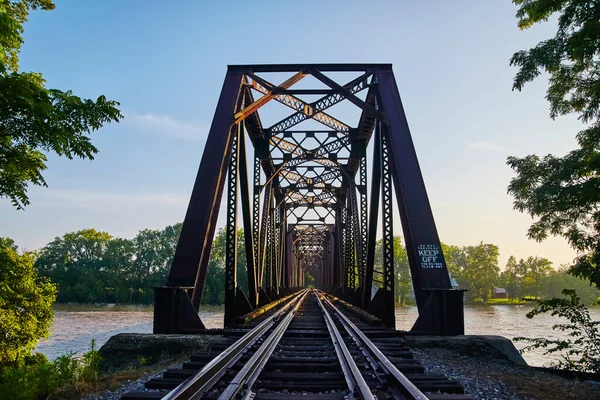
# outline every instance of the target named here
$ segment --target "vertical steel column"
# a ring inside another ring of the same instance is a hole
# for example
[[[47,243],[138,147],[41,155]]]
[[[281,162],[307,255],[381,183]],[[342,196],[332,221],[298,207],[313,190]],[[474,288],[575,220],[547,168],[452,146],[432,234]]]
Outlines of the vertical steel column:
[[[272,255],[273,245],[273,231],[272,227],[274,222],[271,208],[270,207],[267,214],[268,216],[268,222],[266,227],[267,231],[266,248],[265,277],[265,281],[263,282],[263,286],[269,296],[271,295],[272,281],[272,263],[273,259]],[[267,203],[271,203],[271,195],[269,195],[269,199]]]
[[[264,188],[262,217],[261,215],[259,238],[258,242],[259,244],[259,256],[258,258],[259,262],[257,270],[258,270],[258,281],[259,287],[264,287],[263,282],[266,264],[267,250],[267,239],[270,219],[271,193],[271,183],[269,182]]]
[[[336,244],[335,239],[337,235],[336,227],[337,225],[337,218],[336,216],[334,224],[329,234],[329,268],[327,272],[327,284],[326,289],[331,290],[335,287],[335,283],[334,276],[336,257],[335,258]]]
[[[242,73],[228,71],[223,86],[213,121],[210,129],[205,147],[210,148],[211,152],[204,152],[202,158],[184,221],[168,279],[167,285],[173,287],[194,287],[192,298],[192,304],[197,308],[201,300],[205,282],[209,257],[212,245],[227,169],[229,164],[231,145],[231,135],[235,133],[235,126],[232,130],[242,79]]]
[[[347,288],[354,289],[355,285],[356,271],[354,237],[354,223],[351,202],[351,196],[348,196],[347,202],[345,227],[346,233],[346,254]],[[348,190],[351,191],[354,189],[350,186]],[[353,293],[352,289],[349,293]]]
[[[282,222],[281,214],[281,210],[282,204],[276,209],[274,211],[274,217],[275,221],[273,235],[273,239],[275,243],[273,255],[274,273],[274,291],[278,296],[281,285],[281,264],[282,266],[281,257],[282,244],[281,235],[281,220]],[[278,198],[275,202],[279,203]]]
[[[261,249],[262,249],[260,241],[260,194],[261,190],[260,177],[260,159],[256,153],[259,151],[255,147],[253,178],[253,217],[252,226],[254,257],[254,262],[257,273],[257,286],[260,286],[262,281],[261,268],[261,262],[260,258],[262,253]]]
[[[395,328],[394,289],[394,248],[393,225],[392,196],[392,180],[389,156],[389,142],[387,129],[384,128],[382,134],[382,155],[381,159],[382,171],[382,227],[383,249],[383,289],[389,293],[386,293],[384,308],[384,324],[389,327]]]
[[[371,290],[372,286],[376,244],[377,226],[377,221],[379,212],[379,200],[381,188],[381,122],[376,121],[375,136],[372,177],[369,222],[367,260],[365,278],[365,283],[363,291],[363,308],[367,308],[371,300]]]
[[[353,184],[350,188],[351,217],[352,225],[352,241],[354,258],[353,256],[353,269],[354,273],[353,282],[353,288],[359,287],[362,287],[362,269],[363,251],[362,232],[359,220],[359,212],[356,193],[357,187]],[[356,275],[358,275],[358,281],[357,283]]]
[[[334,260],[332,272],[332,288],[335,290],[342,287],[342,285],[340,270],[343,270],[342,266],[343,262],[342,251],[341,251],[343,243],[342,237],[343,233],[342,224],[342,220],[343,206],[339,202],[338,198],[338,207],[336,208],[335,221],[334,246]]]
[[[349,246],[350,248],[348,237],[349,232],[347,218],[348,220],[348,211],[345,203],[341,209],[342,215],[342,251],[342,274],[341,278],[342,286],[342,291],[345,295],[349,286]]]
[[[237,282],[236,278],[237,260],[237,195],[239,138],[241,131],[241,124],[237,123],[236,135],[233,137],[230,164],[229,163],[228,180],[227,212],[226,229],[225,271],[225,299],[224,324],[226,327],[235,323],[236,315],[236,294]]]
[[[386,123],[389,133],[390,161],[393,172],[394,186],[402,223],[407,253],[409,261],[417,305],[421,313],[430,297],[430,289],[451,289],[446,263],[444,258],[422,175],[395,79],[391,67],[380,69],[376,74],[380,93],[381,109],[387,115]]]
[[[243,129],[239,136],[239,158],[238,162],[239,166],[240,199],[242,208],[243,226],[245,227],[244,234],[247,265],[248,291],[248,299],[252,307],[256,309],[257,303],[257,275],[255,259],[256,241],[257,236],[256,231],[247,228],[254,225],[252,218],[250,207],[250,201],[246,149],[245,131]]]
[[[367,167],[366,152],[365,155],[361,158],[359,170],[360,180],[360,217],[361,239],[362,249],[361,253],[359,286],[364,289],[365,274],[367,262],[367,247],[368,243],[367,222],[367,210],[368,206],[367,201]]]
[[[283,295],[284,291],[287,287],[287,262],[286,264],[287,256],[287,223],[285,217],[286,211],[285,204],[280,205],[280,212],[279,217],[280,221],[279,236],[280,249],[279,250],[279,282],[280,294]]]

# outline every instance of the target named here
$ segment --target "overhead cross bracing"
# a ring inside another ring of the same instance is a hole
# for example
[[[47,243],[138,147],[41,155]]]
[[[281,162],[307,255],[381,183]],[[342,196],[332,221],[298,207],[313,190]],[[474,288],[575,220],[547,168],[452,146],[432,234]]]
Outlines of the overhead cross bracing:
[[[203,328],[196,312],[202,297],[219,208],[224,191],[226,208],[225,325],[234,324],[237,317],[277,299],[295,289],[310,284],[332,293],[378,316],[389,326],[394,326],[393,209],[400,215],[420,316],[414,330],[437,332],[462,330],[462,293],[452,290],[420,170],[391,66],[387,64],[296,64],[290,65],[247,65],[229,66],[208,138],[166,287],[156,291],[155,331]],[[237,228],[243,225],[248,287],[237,287]],[[382,268],[374,269],[377,236],[383,238]],[[373,286],[378,292],[372,297]]]

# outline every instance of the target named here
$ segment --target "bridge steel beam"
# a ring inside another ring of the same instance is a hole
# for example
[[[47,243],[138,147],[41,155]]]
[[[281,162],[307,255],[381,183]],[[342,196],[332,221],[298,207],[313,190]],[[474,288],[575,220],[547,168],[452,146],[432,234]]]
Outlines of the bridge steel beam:
[[[202,298],[223,189],[227,187],[225,241],[225,327],[234,326],[240,316],[305,285],[314,285],[341,297],[381,318],[386,326],[394,327],[394,250],[393,209],[397,205],[410,267],[419,316],[412,330],[417,333],[459,334],[464,332],[462,291],[452,289],[426,190],[391,64],[285,64],[281,65],[243,65],[229,66],[204,151],[166,286],[155,289],[155,333],[182,333],[205,329],[197,311]],[[244,227],[247,287],[238,287],[238,226]],[[265,128],[259,115],[273,103],[283,104],[291,111],[286,117]],[[327,110],[344,101],[356,110],[357,120],[340,119]],[[310,74],[325,88],[295,87]],[[378,221],[381,215],[382,255],[376,258]],[[270,83],[272,73],[288,74],[281,84]],[[367,148],[374,135],[372,163],[367,161]],[[347,72],[354,76],[344,83],[339,81]],[[320,96],[314,101],[302,100],[305,95]],[[306,128],[308,123],[323,125],[322,129]],[[367,176],[370,172],[371,190],[367,191]],[[249,147],[254,154],[246,156]]]

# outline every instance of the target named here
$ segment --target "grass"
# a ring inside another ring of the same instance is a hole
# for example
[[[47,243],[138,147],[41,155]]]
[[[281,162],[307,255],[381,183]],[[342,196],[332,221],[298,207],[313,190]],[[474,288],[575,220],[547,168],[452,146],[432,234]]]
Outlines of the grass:
[[[528,301],[522,299],[500,298],[491,298],[493,299],[488,299],[486,303],[484,304],[493,305],[517,305],[526,304],[527,302]]]
[[[184,361],[189,358],[189,354],[180,354],[180,355],[165,359],[159,363],[148,366],[143,365],[119,371],[116,371],[100,375],[97,380],[90,382],[77,382],[61,387],[50,397],[51,399],[70,400],[80,399],[92,395],[101,393],[108,390],[113,391],[124,385],[149,375],[152,375],[173,365]]]
[[[89,351],[77,359],[74,352],[69,352],[50,362],[43,354],[37,353],[27,356],[11,365],[0,366],[0,398],[16,400],[56,399],[67,400],[84,398],[90,395],[108,390],[114,390],[125,384],[164,369],[189,357],[191,351],[184,351],[171,355],[161,355],[160,362],[152,365],[147,365],[149,361],[143,357],[136,360],[125,369],[106,372],[101,371],[102,358],[94,346],[96,342],[92,341]]]

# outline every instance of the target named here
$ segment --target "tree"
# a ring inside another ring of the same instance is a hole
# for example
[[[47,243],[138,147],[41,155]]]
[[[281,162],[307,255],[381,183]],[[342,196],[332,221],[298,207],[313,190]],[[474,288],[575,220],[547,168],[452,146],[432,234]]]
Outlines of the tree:
[[[466,254],[463,248],[457,246],[451,245],[447,245],[443,243],[441,245],[442,249],[446,262],[448,270],[452,277],[456,279],[457,283],[459,283],[459,287],[464,288],[468,286],[467,278],[465,275],[465,269],[467,265],[467,261]]]
[[[499,277],[499,270],[498,261],[499,251],[498,246],[491,244],[485,244],[482,242],[476,246],[468,246],[465,248],[467,263],[464,273],[471,286],[471,289],[476,296],[485,302],[492,291],[497,285]]]
[[[580,298],[583,304],[590,305],[597,302],[600,292],[595,286],[591,285],[589,280],[584,280],[565,273],[564,272],[554,271],[545,278],[543,284],[543,297],[547,299],[550,298],[560,297],[564,288],[575,291]]]
[[[514,208],[521,212],[526,212],[536,219],[528,231],[528,237],[541,242],[550,235],[562,235],[579,254],[569,271],[576,276],[590,279],[595,285],[600,285],[600,78],[600,0],[512,0],[519,7],[516,15],[520,29],[527,29],[539,22],[546,21],[553,15],[558,15],[558,29],[555,37],[541,42],[534,48],[516,52],[509,62],[518,68],[513,85],[513,90],[519,90],[545,72],[550,76],[546,97],[550,104],[550,118],[575,113],[585,127],[576,135],[578,147],[563,156],[547,155],[543,157],[531,155],[521,158],[509,156],[507,163],[516,173],[508,188],[508,193],[514,196]]]
[[[34,267],[34,256],[29,253],[19,255],[13,241],[7,238],[0,238],[0,365],[16,361],[29,354],[35,347],[39,339],[48,337],[54,314],[52,309],[52,305],[56,298],[56,287],[45,278],[39,277]]]
[[[506,265],[506,269],[500,274],[500,278],[499,282],[507,291],[509,298],[522,298],[521,285],[521,277],[518,271],[518,265],[515,256],[510,256],[508,260]]]
[[[86,229],[75,232],[68,233],[45,246],[41,251],[35,265],[42,275],[49,277],[52,281],[58,284],[59,290],[58,300],[62,302],[102,302],[104,298],[105,287],[108,287],[106,280],[108,264],[104,258],[111,236],[105,232],[100,232],[93,229]]]
[[[27,194],[28,184],[48,186],[41,172],[46,169],[47,153],[51,152],[69,159],[76,157],[84,159],[93,159],[98,150],[91,142],[88,135],[111,121],[118,122],[123,116],[117,108],[118,102],[106,99],[102,94],[95,101],[76,97],[72,92],[45,88],[45,81],[40,73],[26,72],[18,72],[18,56],[23,39],[23,25],[26,21],[30,10],[51,10],[55,8],[51,0],[0,0],[0,197],[7,197],[17,209],[22,209],[30,203]]]
[[[176,224],[161,230],[140,230],[133,240],[111,237],[108,233],[87,229],[67,234],[57,238],[40,250],[35,266],[41,274],[50,278],[59,285],[59,302],[84,302],[151,303],[153,298],[153,287],[164,285],[170,268],[181,229],[181,224]]]
[[[547,276],[553,272],[552,263],[547,259],[539,257],[530,257],[525,260],[521,259],[519,264],[522,271],[524,271],[524,277],[523,282],[526,294],[535,296],[536,297],[542,297],[544,294],[544,283]]]

